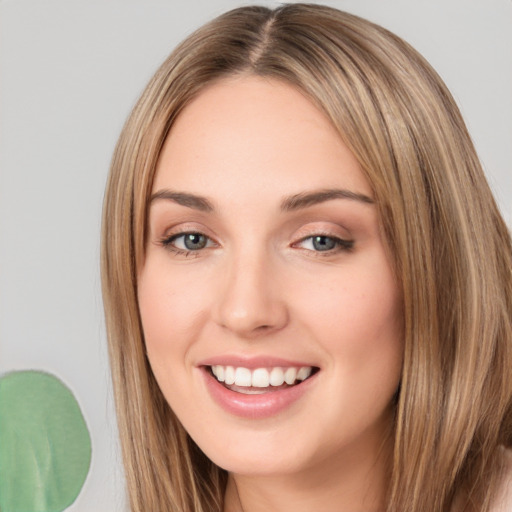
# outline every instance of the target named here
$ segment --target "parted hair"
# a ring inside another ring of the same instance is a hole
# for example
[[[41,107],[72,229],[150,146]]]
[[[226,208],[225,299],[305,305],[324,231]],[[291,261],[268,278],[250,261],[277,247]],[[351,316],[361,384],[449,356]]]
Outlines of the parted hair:
[[[390,461],[387,512],[487,511],[502,472],[503,448],[512,445],[512,263],[510,238],[487,183],[468,132],[456,104],[438,75],[414,49],[392,33],[363,19],[328,7],[293,3],[273,9],[253,6],[235,9],[206,24],[180,44],[154,75],[126,122],[114,153],[104,201],[102,244],[102,281],[109,349],[127,486],[132,512],[222,512],[227,475],[201,452],[184,430],[158,388],[147,359],[137,300],[137,274],[144,262],[148,201],[161,148],[170,129],[184,107],[208,85],[233,75],[256,75],[286,82],[301,90],[328,118],[357,159],[372,188],[403,299],[404,361],[394,420],[394,454]]]

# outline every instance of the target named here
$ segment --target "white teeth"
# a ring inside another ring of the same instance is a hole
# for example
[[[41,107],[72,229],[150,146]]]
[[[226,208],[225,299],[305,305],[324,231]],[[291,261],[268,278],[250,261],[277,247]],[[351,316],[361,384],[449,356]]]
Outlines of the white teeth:
[[[212,372],[216,377],[219,382],[224,382],[225,378],[225,372],[224,367],[219,365],[211,366]]]
[[[251,372],[249,369],[241,367],[237,367],[235,371],[235,385],[239,386],[243,386],[247,387],[252,385],[252,379]]]
[[[261,388],[268,387],[270,383],[270,379],[269,372],[264,368],[260,368],[253,371],[252,376],[252,386]]]
[[[297,376],[297,369],[292,367],[288,367],[290,368],[287,368],[284,374],[284,378],[286,383],[290,385],[294,384]]]
[[[297,373],[297,380],[298,380],[302,381],[306,379],[311,375],[312,369],[311,367],[301,367]]]
[[[225,383],[229,385],[231,385],[235,383],[235,371],[233,367],[228,365],[225,369]]]
[[[212,373],[219,382],[224,382],[227,386],[235,385],[238,387],[267,388],[270,386],[277,387],[284,384],[293,385],[298,381],[304,381],[312,374],[312,367],[288,367],[284,368],[280,367],[266,368],[259,368],[252,370],[242,367],[215,365],[211,367]]]
[[[270,384],[273,386],[281,386],[284,382],[284,373],[282,368],[276,367],[271,370],[270,375]]]

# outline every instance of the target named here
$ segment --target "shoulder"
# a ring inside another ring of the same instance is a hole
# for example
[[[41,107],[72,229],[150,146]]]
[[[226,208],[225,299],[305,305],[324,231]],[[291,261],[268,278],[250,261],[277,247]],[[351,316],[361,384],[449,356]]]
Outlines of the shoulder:
[[[504,458],[505,464],[503,478],[495,500],[493,505],[490,509],[490,512],[512,512],[512,450],[507,448],[504,452]]]

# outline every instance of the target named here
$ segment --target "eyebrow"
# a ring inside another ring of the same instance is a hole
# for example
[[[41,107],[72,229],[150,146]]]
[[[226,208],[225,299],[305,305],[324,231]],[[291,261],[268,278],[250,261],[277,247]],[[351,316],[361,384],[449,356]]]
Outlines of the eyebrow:
[[[324,189],[316,191],[307,192],[296,194],[286,198],[281,202],[281,211],[293,211],[305,208],[328,201],[336,199],[346,199],[361,202],[367,204],[374,204],[373,199],[367,195],[344,189]],[[189,193],[173,191],[167,189],[163,189],[153,194],[150,199],[150,204],[157,200],[168,200],[189,208],[205,212],[211,212],[215,210],[211,201],[205,197]]]
[[[370,197],[364,194],[359,193],[344,189],[325,189],[316,191],[296,194],[287,198],[282,202],[281,207],[282,211],[294,211],[300,209],[309,207],[317,204],[336,199],[346,199],[361,202],[367,204],[373,204],[374,200]]]
[[[164,189],[153,194],[150,199],[150,204],[157,200],[162,199],[169,200],[183,206],[206,212],[212,212],[214,209],[212,203],[207,198],[193,194],[182,192],[175,192],[170,190]]]

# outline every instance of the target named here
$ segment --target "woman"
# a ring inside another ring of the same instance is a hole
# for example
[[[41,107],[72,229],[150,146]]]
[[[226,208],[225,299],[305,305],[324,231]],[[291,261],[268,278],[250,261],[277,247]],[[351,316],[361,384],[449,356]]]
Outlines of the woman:
[[[292,510],[419,512],[507,510],[507,449],[512,442],[511,246],[509,236],[488,187],[458,109],[438,76],[412,48],[391,33],[362,19],[326,7],[294,4],[274,9],[247,7],[231,11],[198,30],[179,46],[153,77],[127,122],[115,152],[105,200],[103,242],[103,284],[112,367],[131,510],[221,511]]]

